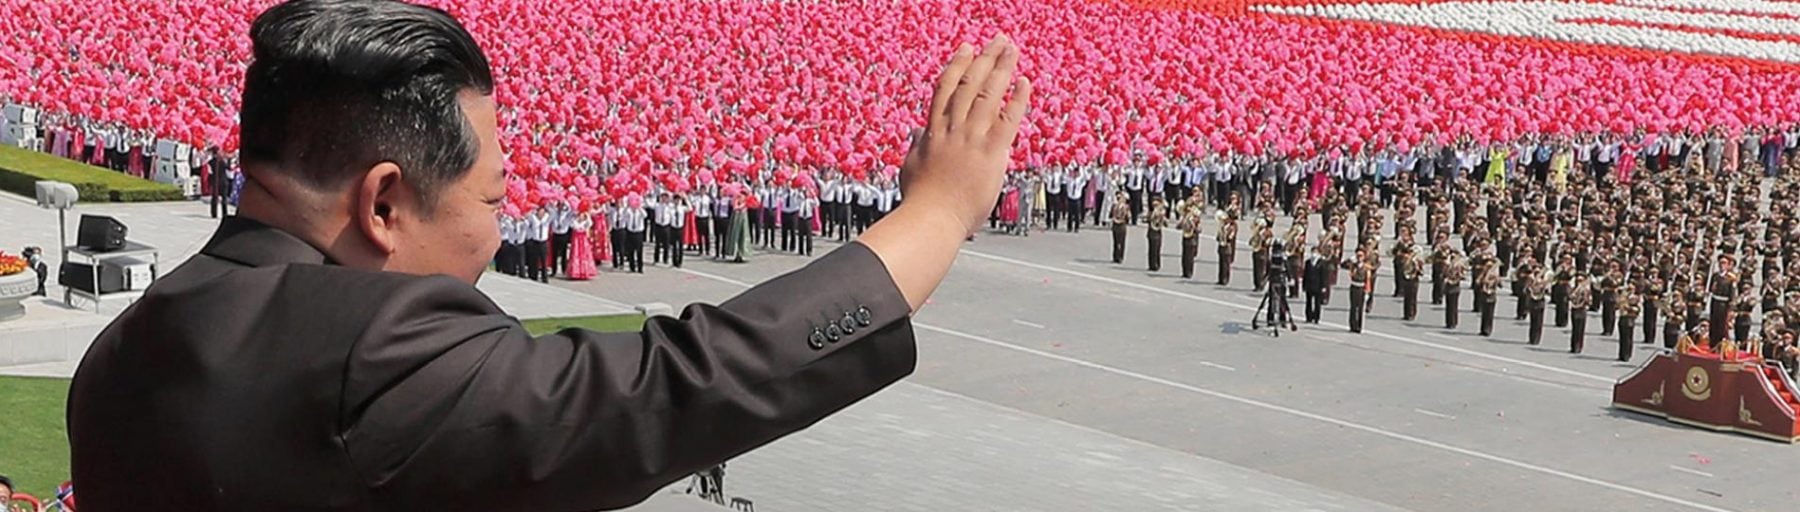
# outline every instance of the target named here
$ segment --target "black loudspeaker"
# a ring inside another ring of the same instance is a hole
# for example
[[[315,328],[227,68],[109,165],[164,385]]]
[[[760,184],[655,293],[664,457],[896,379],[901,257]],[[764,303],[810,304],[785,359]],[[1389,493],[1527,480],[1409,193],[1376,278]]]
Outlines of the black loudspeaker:
[[[123,269],[117,266],[109,265],[101,265],[99,290],[96,292],[93,281],[94,277],[92,265],[74,263],[63,263],[60,268],[57,282],[62,286],[90,293],[115,293],[127,289]]]
[[[84,214],[81,217],[78,230],[77,245],[90,250],[103,252],[118,250],[124,247],[127,229],[123,224],[113,218],[106,216]]]

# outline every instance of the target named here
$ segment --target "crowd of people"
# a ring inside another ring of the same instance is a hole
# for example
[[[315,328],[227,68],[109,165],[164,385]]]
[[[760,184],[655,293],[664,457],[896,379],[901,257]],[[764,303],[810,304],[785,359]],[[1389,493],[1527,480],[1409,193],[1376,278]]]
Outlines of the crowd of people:
[[[1569,328],[1569,351],[1581,353],[1590,330],[1589,313],[1598,313],[1598,336],[1618,336],[1618,359],[1629,361],[1635,342],[1688,350],[1765,355],[1795,369],[1800,300],[1800,124],[1728,134],[1719,131],[1628,137],[1528,138],[1506,145],[1428,144],[1409,151],[1325,155],[1313,158],[1219,157],[1108,168],[1076,167],[1014,174],[990,222],[1013,232],[1029,232],[1039,220],[1029,212],[1043,210],[1043,228],[1077,231],[1086,223],[1112,229],[1112,261],[1125,262],[1130,226],[1144,225],[1147,269],[1160,272],[1162,231],[1173,226],[1181,238],[1180,276],[1192,279],[1202,233],[1214,225],[1219,285],[1230,285],[1240,226],[1248,220],[1253,289],[1274,285],[1295,299],[1305,294],[1303,322],[1318,323],[1337,289],[1348,292],[1348,329],[1358,333],[1374,305],[1378,281],[1389,281],[1403,321],[1418,322],[1423,287],[1432,305],[1442,305],[1444,328],[1457,329],[1464,308],[1479,316],[1479,334],[1492,336],[1502,296],[1511,296],[1513,319],[1528,323],[1528,344],[1543,344],[1547,314],[1556,328]],[[1465,286],[1472,292],[1471,302],[1461,302]]]

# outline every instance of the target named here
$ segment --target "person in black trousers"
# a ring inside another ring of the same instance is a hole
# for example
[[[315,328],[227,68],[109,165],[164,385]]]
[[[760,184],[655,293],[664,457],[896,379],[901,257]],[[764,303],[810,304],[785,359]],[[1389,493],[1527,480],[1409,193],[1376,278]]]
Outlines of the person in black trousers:
[[[212,218],[219,218],[223,216],[229,216],[229,197],[232,187],[232,181],[228,173],[229,168],[224,161],[217,148],[213,147],[207,150],[208,158],[208,187],[211,192],[210,209]]]
[[[1316,324],[1320,322],[1325,294],[1329,291],[1329,280],[1330,264],[1320,257],[1316,251],[1305,262],[1302,287],[1305,295],[1305,323]]]

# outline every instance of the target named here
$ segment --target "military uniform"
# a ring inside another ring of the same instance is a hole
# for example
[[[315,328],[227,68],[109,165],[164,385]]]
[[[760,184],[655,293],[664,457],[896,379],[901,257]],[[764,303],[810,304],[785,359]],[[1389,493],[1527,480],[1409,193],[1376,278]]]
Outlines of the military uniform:
[[[1730,305],[1735,293],[1735,286],[1737,279],[1737,274],[1729,269],[1730,264],[1729,259],[1722,261],[1721,271],[1713,275],[1709,287],[1709,308],[1708,312],[1709,330],[1707,334],[1707,342],[1712,345],[1716,345],[1727,338],[1729,326]]]
[[[1217,285],[1229,285],[1231,274],[1231,266],[1235,257],[1235,245],[1238,228],[1235,217],[1228,214],[1222,219],[1216,239],[1219,260]]]
[[[1665,348],[1674,348],[1681,335],[1687,314],[1685,305],[1681,298],[1681,293],[1673,289],[1664,296],[1662,307],[1664,311],[1663,338]]]
[[[1127,226],[1131,218],[1130,208],[1125,200],[1115,200],[1111,214],[1111,226],[1113,242],[1112,253],[1112,263],[1117,264],[1122,264],[1125,256],[1127,231]]]
[[[1449,252],[1453,247],[1448,240],[1448,236],[1443,236],[1436,239],[1431,251],[1431,277],[1432,281],[1431,294],[1431,304],[1438,305],[1443,303],[1445,281],[1444,277],[1446,261]]]
[[[1611,336],[1616,325],[1618,305],[1616,298],[1624,284],[1624,273],[1615,265],[1601,280],[1597,289],[1599,306],[1601,310],[1602,322],[1602,331],[1601,336]]]
[[[1524,298],[1527,305],[1529,320],[1528,343],[1532,345],[1540,345],[1544,324],[1545,300],[1554,277],[1548,269],[1533,269],[1527,283]],[[1522,269],[1521,274],[1525,273]]]
[[[1443,261],[1442,287],[1440,299],[1444,305],[1445,325],[1446,329],[1454,329],[1458,327],[1460,289],[1467,272],[1467,265],[1464,257],[1456,252],[1442,255],[1436,255],[1438,260]],[[1445,243],[1445,249],[1451,251],[1455,250]]]
[[[1362,330],[1363,319],[1366,310],[1363,306],[1369,283],[1369,278],[1375,268],[1364,254],[1356,260],[1344,263],[1350,274],[1349,328],[1351,332],[1359,334]]]
[[[1619,313],[1617,324],[1619,336],[1618,361],[1629,361],[1631,357],[1633,348],[1634,321],[1639,313],[1640,303],[1632,291],[1632,287],[1623,287],[1614,298],[1615,306]]]
[[[1484,336],[1492,336],[1494,320],[1494,311],[1497,301],[1497,294],[1501,280],[1496,264],[1490,258],[1484,260],[1480,267],[1480,274],[1476,281],[1476,300],[1481,318],[1480,324],[1480,334]]]
[[[1584,347],[1586,322],[1590,306],[1592,306],[1594,295],[1590,278],[1584,274],[1579,274],[1574,277],[1569,294],[1569,302],[1571,313],[1571,353],[1581,353]]]
[[[1256,220],[1253,224],[1253,232],[1250,238],[1249,243],[1253,253],[1253,291],[1262,291],[1266,283],[1273,235],[1272,230],[1269,226],[1269,220],[1265,217]]]
[[[1554,271],[1554,283],[1550,290],[1550,296],[1555,308],[1555,327],[1562,328],[1568,326],[1570,309],[1568,299],[1571,284],[1576,272],[1573,255],[1565,252]]]
[[[1197,254],[1199,235],[1203,218],[1200,207],[1196,204],[1182,209],[1181,217],[1178,226],[1182,234],[1182,243],[1181,270],[1183,279],[1191,279]]]
[[[1145,221],[1148,229],[1146,234],[1148,249],[1148,269],[1151,273],[1160,271],[1162,243],[1162,233],[1168,224],[1167,213],[1161,198],[1153,198],[1149,216]]]
[[[1402,278],[1398,280],[1402,283],[1403,319],[1407,321],[1412,321],[1416,319],[1418,306],[1418,290],[1420,278],[1428,260],[1425,254],[1417,251],[1412,251],[1407,259],[1402,265]]]

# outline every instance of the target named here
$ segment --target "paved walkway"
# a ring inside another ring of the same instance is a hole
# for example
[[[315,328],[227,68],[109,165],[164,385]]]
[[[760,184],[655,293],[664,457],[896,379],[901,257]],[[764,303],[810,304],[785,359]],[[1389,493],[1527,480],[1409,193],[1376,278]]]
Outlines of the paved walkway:
[[[59,243],[57,212],[36,207],[30,199],[0,191],[0,249],[15,254],[30,245],[44,247],[51,253],[49,298],[26,300],[27,313],[23,318],[0,323],[0,375],[71,376],[75,361],[85,352],[88,342],[129,304],[126,300],[110,299],[103,301],[97,314],[92,303],[77,299],[75,308],[61,304],[62,288],[53,282]],[[200,251],[217,225],[203,202],[171,202],[130,204],[82,204],[68,213],[68,230],[72,236],[82,213],[112,216],[127,226],[129,239],[160,248],[159,271],[168,273]],[[565,317],[627,313],[635,311],[630,305],[590,294],[490,273],[477,286],[508,313],[519,318]]]

